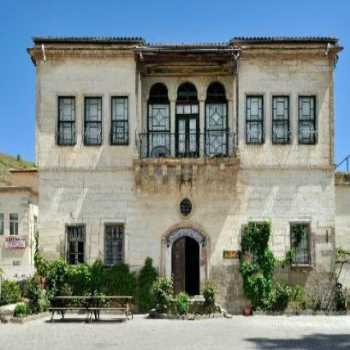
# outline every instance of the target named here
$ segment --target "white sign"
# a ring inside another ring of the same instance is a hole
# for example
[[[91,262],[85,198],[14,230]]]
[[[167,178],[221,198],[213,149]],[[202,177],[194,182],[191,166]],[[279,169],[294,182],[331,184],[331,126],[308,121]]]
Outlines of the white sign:
[[[25,238],[23,238],[16,236],[9,236],[5,237],[5,248],[10,249],[25,249],[26,245],[26,241]]]

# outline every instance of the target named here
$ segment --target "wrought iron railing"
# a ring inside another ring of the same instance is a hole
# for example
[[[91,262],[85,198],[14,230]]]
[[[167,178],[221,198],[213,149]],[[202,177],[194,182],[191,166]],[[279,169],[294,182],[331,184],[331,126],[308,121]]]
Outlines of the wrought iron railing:
[[[184,133],[174,133],[159,131],[144,133],[139,134],[138,142],[139,152],[140,159],[149,158],[195,158],[204,157],[208,158],[221,157],[230,157],[235,155],[235,134],[227,130],[214,130],[203,133],[190,132]]]
[[[350,171],[350,153],[348,156],[344,158],[341,162],[336,165],[336,169],[339,170],[345,171],[348,172]]]

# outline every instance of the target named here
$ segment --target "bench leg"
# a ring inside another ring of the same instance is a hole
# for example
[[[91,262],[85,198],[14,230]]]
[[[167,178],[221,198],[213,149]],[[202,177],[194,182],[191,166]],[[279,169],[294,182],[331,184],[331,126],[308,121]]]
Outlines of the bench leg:
[[[53,322],[54,318],[54,315],[55,311],[52,311],[51,316],[50,322]]]

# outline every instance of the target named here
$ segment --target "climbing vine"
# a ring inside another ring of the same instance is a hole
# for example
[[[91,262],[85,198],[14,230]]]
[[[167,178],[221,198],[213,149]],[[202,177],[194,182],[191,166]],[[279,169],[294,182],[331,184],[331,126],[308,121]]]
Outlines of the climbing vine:
[[[268,246],[270,236],[271,226],[270,222],[254,223],[252,222],[245,226],[243,230],[241,246],[242,246],[242,252],[240,262],[240,272],[242,276],[244,293],[251,302],[253,309],[266,309],[269,304],[273,286],[273,274],[276,264],[276,260]]]

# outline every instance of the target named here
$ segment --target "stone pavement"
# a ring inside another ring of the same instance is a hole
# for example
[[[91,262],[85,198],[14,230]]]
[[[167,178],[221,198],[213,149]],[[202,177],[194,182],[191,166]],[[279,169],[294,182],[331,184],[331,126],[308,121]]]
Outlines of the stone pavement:
[[[134,320],[123,322],[102,322],[88,324],[80,320],[50,323],[45,320],[33,321],[22,325],[16,324],[0,324],[0,350],[76,350],[85,349],[117,350],[142,349],[148,350],[197,349],[205,350],[222,349],[229,350],[240,349],[307,350],[311,349],[320,350],[345,350],[350,349],[350,316],[301,316],[297,317],[277,316],[257,316],[251,317],[235,316],[231,319],[213,319],[189,321],[173,320],[149,320],[137,315]]]

